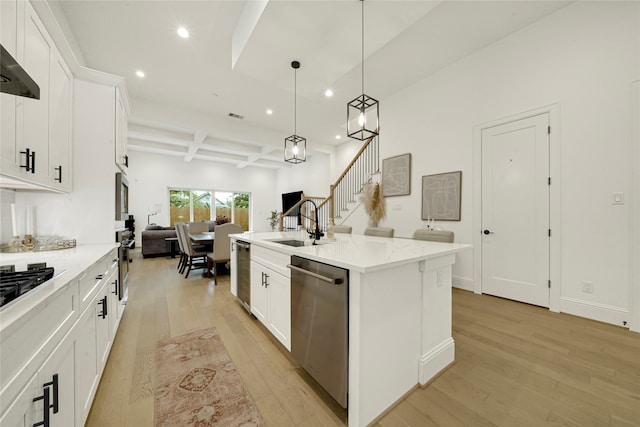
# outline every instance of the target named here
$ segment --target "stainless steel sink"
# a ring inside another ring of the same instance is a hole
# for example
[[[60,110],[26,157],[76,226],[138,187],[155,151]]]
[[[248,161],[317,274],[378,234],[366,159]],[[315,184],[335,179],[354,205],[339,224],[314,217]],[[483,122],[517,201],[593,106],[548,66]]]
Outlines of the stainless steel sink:
[[[270,241],[281,244],[296,247],[305,246],[305,242],[301,240],[290,239],[288,240],[270,240]]]
[[[315,242],[311,239],[306,240],[290,239],[272,239],[268,241],[285,245],[294,247],[298,247],[316,245],[321,245],[334,242],[330,242],[321,240]]]

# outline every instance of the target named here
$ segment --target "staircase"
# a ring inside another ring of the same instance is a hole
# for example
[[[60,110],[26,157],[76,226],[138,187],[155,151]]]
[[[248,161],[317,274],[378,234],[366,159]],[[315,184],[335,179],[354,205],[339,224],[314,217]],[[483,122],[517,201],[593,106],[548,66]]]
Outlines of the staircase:
[[[326,230],[331,220],[338,224],[345,214],[349,212],[349,204],[357,202],[356,195],[361,193],[366,183],[372,182],[372,176],[380,172],[379,163],[379,139],[375,136],[366,140],[354,158],[335,182],[330,187],[330,193],[329,197],[303,196],[301,201],[285,212],[280,215],[279,231],[305,229],[310,230],[315,228],[316,220],[321,230]],[[318,218],[315,217],[315,212],[311,203],[306,203],[307,199],[311,201],[317,206]],[[297,224],[299,212],[302,224]]]

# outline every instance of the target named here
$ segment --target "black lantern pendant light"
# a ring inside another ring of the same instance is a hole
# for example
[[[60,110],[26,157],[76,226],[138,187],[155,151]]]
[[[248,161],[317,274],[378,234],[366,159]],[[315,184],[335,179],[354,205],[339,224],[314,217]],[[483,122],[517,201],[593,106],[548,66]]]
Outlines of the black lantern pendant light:
[[[297,71],[300,67],[300,62],[296,61],[292,61],[291,66],[294,70],[294,134],[286,138],[285,139],[284,160],[293,164],[301,163],[306,161],[306,138],[297,135],[297,89]]]
[[[362,23],[362,94],[351,101],[347,105],[347,133],[349,137],[360,140],[364,140],[379,135],[379,104],[377,100],[369,96],[364,93],[364,0],[360,0],[362,5],[361,9]]]

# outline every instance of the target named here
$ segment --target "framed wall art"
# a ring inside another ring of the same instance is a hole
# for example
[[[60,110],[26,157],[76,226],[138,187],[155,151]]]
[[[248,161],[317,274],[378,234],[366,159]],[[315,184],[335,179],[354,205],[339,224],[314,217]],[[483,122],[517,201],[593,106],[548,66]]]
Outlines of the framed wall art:
[[[452,172],[422,176],[422,219],[427,220],[432,219],[446,221],[460,221],[461,215],[461,171]]]
[[[385,159],[383,159],[382,172],[382,184],[383,196],[387,197],[394,196],[410,195],[411,153],[405,154]]]

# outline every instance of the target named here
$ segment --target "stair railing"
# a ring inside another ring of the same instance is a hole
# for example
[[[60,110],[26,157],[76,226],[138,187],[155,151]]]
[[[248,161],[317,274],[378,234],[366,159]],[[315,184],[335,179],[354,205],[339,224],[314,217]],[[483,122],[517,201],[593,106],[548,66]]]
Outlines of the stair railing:
[[[302,199],[286,212],[282,213],[279,220],[279,231],[289,230],[293,229],[298,230],[302,227],[307,230],[315,228],[316,220],[322,230],[326,230],[330,222],[341,217],[340,213],[348,210],[348,203],[356,202],[354,195],[362,192],[365,184],[371,182],[371,176],[379,172],[379,143],[376,135],[368,138],[355,156],[335,182],[330,187],[330,194],[327,198],[321,197],[312,197],[303,195]],[[309,204],[303,202],[308,199],[316,202],[318,213],[318,218],[314,218],[315,213]],[[301,225],[297,224],[298,217],[297,212],[301,209]],[[291,221],[295,221],[294,226]]]

